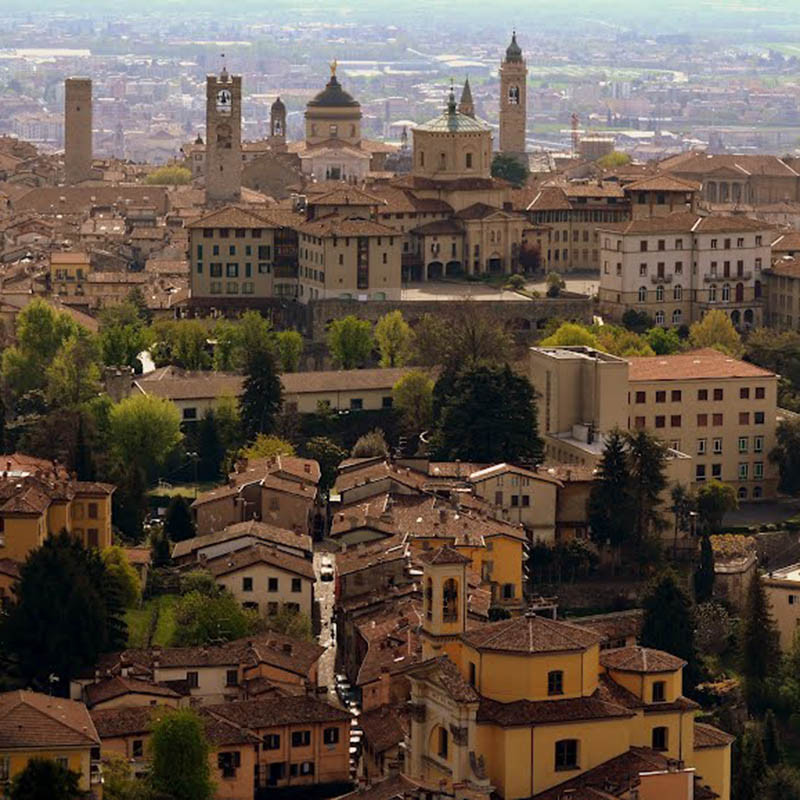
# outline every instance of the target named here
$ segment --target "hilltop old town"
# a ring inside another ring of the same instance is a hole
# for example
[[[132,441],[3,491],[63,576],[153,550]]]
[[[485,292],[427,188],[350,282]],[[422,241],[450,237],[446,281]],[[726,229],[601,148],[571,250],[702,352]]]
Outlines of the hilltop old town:
[[[53,51],[0,50],[0,710],[0,797],[15,800],[799,800],[800,772],[800,150],[763,132],[759,147],[730,129],[702,138],[677,111],[680,88],[663,83],[651,138],[620,133],[624,108],[643,107],[652,83],[614,83],[606,117],[567,122],[566,144],[538,115],[557,112],[540,78],[541,42],[523,29],[504,28],[502,45],[473,49],[473,81],[456,62],[457,78],[427,77],[426,100],[380,102],[354,61],[321,60],[315,73],[285,72],[283,100],[230,42],[227,55],[192,62],[182,49],[181,103],[165,61],[75,55],[87,28],[53,20]],[[135,27],[108,23],[103,46],[116,36],[140,53]],[[796,63],[777,54],[761,66],[783,76]],[[150,101],[135,76],[151,68]],[[574,85],[562,99],[592,106]],[[658,38],[658,53],[682,43]]]

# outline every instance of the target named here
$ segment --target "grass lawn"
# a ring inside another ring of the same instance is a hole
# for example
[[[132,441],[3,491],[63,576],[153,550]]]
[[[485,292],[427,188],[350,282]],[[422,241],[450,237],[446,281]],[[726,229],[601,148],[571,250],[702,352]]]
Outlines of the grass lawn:
[[[132,648],[144,648],[154,645],[169,646],[176,628],[175,607],[178,600],[178,595],[164,595],[149,599],[141,608],[129,609],[126,613],[126,621],[128,628],[128,646]]]
[[[129,609],[126,611],[125,618],[128,630],[128,646],[132,648],[144,648],[148,645],[149,626],[152,610],[147,603],[139,608]]]
[[[154,599],[159,600],[158,613],[158,617],[151,645],[159,645],[163,647],[169,646],[174,634],[176,628],[175,607],[179,598],[177,595],[165,595]]]

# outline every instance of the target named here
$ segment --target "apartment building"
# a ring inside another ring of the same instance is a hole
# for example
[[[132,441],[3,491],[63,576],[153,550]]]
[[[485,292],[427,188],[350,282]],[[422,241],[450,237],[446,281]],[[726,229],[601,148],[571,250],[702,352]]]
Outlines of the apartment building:
[[[678,326],[691,323],[701,318],[708,309],[723,309],[736,327],[746,329],[763,325],[763,270],[770,265],[771,228],[766,223],[744,217],[703,216],[685,212],[663,216],[634,219],[626,223],[598,227],[601,242],[600,307],[603,313],[618,321],[629,308],[647,312],[658,326]]]
[[[774,262],[771,267],[764,272],[766,291],[766,299],[765,322],[769,327],[794,330],[800,329],[800,255],[796,256],[785,255]]]
[[[709,349],[674,355],[625,359],[582,347],[531,348],[530,378],[541,399],[538,405],[539,429],[545,440],[547,459],[562,463],[595,466],[603,454],[604,436],[610,429],[651,429],[670,445],[667,472],[670,482],[697,486],[713,478],[734,485],[741,500],[756,500],[775,496],[778,473],[767,457],[775,442],[777,407],[777,376],[772,372]]]
[[[52,292],[63,297],[81,297],[85,292],[85,285],[92,269],[89,255],[85,252],[52,252],[50,256],[50,283]]]
[[[212,308],[215,303],[232,307],[254,305],[255,298],[295,297],[297,289],[297,233],[294,227],[303,219],[290,211],[271,208],[259,209],[258,213],[233,206],[228,206],[204,216],[189,224],[190,283],[193,304]]]
[[[779,634],[781,649],[787,653],[791,651],[795,641],[796,633],[800,624],[800,564],[795,563],[761,576],[762,581],[769,604],[772,616],[775,621]]]

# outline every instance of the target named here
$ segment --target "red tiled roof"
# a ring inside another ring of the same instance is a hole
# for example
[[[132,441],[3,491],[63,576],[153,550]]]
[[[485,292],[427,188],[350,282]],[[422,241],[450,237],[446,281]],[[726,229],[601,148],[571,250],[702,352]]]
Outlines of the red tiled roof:
[[[208,560],[205,566],[215,578],[232,573],[259,563],[267,564],[313,581],[315,579],[313,567],[310,561],[304,558],[287,553],[278,549],[257,544]]]
[[[130,694],[141,694],[173,698],[181,697],[178,693],[167,687],[151,682],[120,676],[116,676],[96,683],[90,684],[85,687],[85,691],[88,705],[90,707],[112,699]]]
[[[93,747],[100,743],[97,731],[85,705],[74,701],[23,690],[0,694],[0,750],[51,747]]]
[[[351,720],[350,714],[344,710],[312,697],[306,695],[300,696],[227,702],[222,704],[204,706],[205,710],[214,715],[251,729],[257,730],[280,725],[323,722],[342,722]]]
[[[541,616],[528,614],[514,618],[487,624],[464,634],[462,638],[468,645],[480,650],[489,650],[525,653],[539,653],[583,650],[602,641],[602,637],[596,633],[571,623],[554,620]]]
[[[398,714],[396,709],[386,704],[377,708],[363,712],[359,718],[359,723],[364,733],[365,738],[373,752],[381,753],[402,742],[407,731],[404,719]]]
[[[203,548],[244,537],[250,537],[268,544],[281,545],[310,553],[312,549],[311,537],[306,534],[299,533],[256,520],[249,520],[228,526],[220,531],[176,543],[173,549],[172,558],[178,558],[183,557]]]
[[[480,723],[493,723],[503,727],[526,726],[562,722],[571,722],[598,719],[629,717],[635,716],[635,712],[622,706],[604,699],[596,693],[592,696],[554,700],[533,701],[523,700],[507,703],[503,703],[485,698],[481,698],[476,721]]]
[[[730,745],[735,739],[735,737],[713,726],[695,721],[694,726],[694,745],[695,749],[700,749],[722,747]]]
[[[647,673],[673,672],[685,666],[687,662],[667,652],[635,645],[622,648],[606,650],[600,654],[600,663],[606,668],[624,672]]]
[[[711,348],[706,348],[680,354],[661,356],[628,358],[629,365],[629,378],[630,382],[641,381],[740,378],[776,378],[774,373],[750,363],[732,357]]]

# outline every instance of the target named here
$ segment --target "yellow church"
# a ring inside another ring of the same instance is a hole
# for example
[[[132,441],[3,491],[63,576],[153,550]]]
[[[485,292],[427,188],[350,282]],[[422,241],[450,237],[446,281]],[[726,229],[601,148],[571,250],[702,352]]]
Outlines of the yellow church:
[[[625,798],[629,800],[699,800],[703,798],[730,799],[730,754],[733,737],[696,720],[698,705],[682,695],[682,672],[686,662],[668,653],[636,646],[601,650],[601,636],[583,627],[531,613],[476,627],[467,624],[465,586],[469,560],[447,545],[425,554],[422,634],[424,659],[406,672],[410,682],[410,743],[404,773],[412,783],[435,796],[458,800],[519,799],[552,800],[592,798]]]

